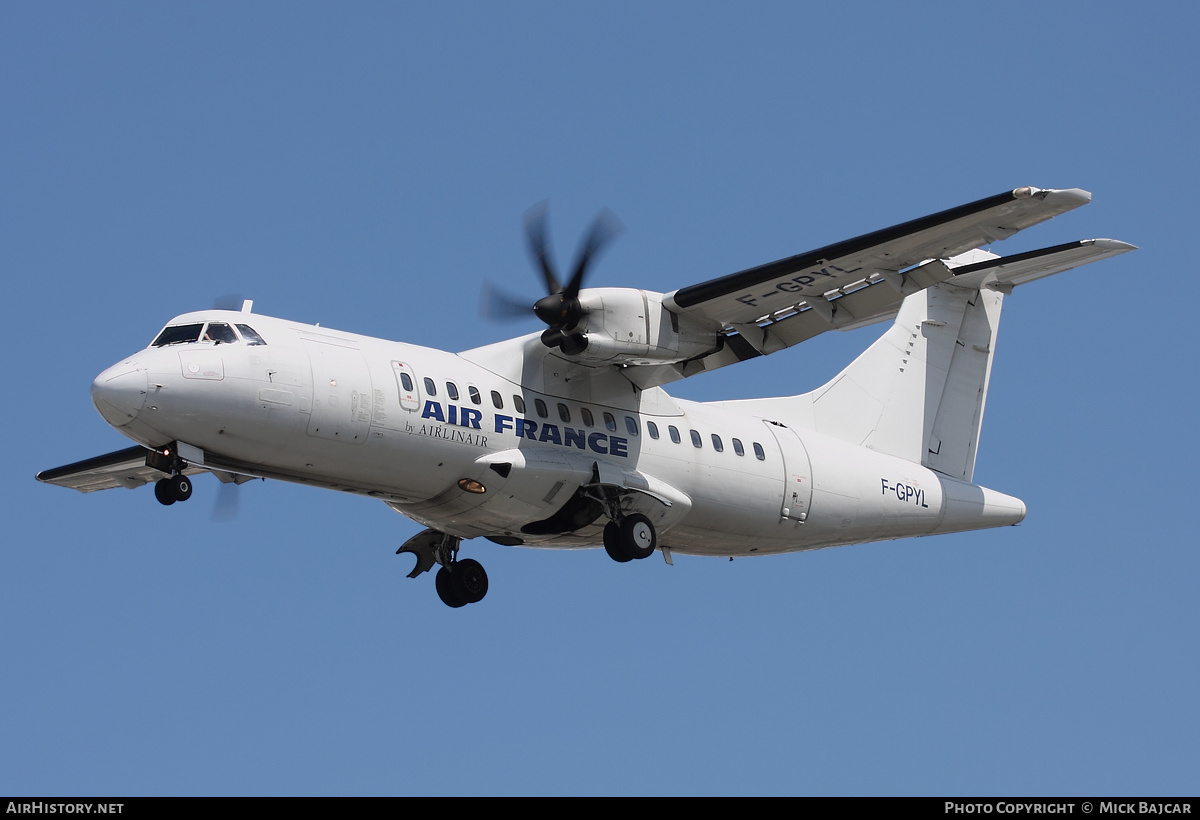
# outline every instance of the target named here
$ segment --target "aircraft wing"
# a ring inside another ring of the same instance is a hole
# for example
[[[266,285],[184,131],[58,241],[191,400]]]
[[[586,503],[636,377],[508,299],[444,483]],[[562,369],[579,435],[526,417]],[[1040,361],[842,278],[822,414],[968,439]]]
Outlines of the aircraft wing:
[[[974,257],[953,258],[966,252],[1009,237],[1023,229],[1090,202],[1091,194],[1080,189],[1055,190],[1024,187],[791,257],[676,290],[663,298],[667,310],[710,328],[720,336],[718,350],[685,362],[628,367],[622,372],[641,388],[658,385],[786,348],[828,330],[862,326],[892,316],[906,296],[951,278]],[[996,257],[988,254],[971,286],[1009,287],[1047,274],[1025,275],[1040,265],[1064,264],[1052,273],[1134,247],[1114,240],[1088,240],[1000,260],[1003,265],[1026,265],[1022,268],[997,268]],[[1002,272],[1012,281],[1001,281]]]
[[[165,473],[146,465],[146,457],[150,450],[141,446],[134,446],[122,450],[41,472],[36,475],[37,480],[47,483],[70,488],[86,493],[100,490],[123,487],[132,489],[165,477]],[[190,466],[182,472],[187,475],[194,475],[207,471],[201,467]]]

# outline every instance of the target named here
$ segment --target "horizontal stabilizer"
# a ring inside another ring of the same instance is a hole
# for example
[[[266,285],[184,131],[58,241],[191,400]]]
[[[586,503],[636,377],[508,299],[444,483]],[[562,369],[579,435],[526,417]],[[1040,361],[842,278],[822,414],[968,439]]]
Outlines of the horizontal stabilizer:
[[[953,275],[947,284],[974,289],[987,288],[1006,292],[1013,287],[1105,258],[1137,249],[1134,245],[1114,239],[1089,239],[1005,257],[1001,257],[953,268]]]

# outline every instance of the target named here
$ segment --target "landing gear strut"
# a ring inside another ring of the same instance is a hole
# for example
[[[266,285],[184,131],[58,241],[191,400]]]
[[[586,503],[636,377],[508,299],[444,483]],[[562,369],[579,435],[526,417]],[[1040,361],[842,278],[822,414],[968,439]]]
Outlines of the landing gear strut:
[[[609,520],[603,530],[603,544],[606,552],[612,560],[621,563],[649,557],[657,548],[657,535],[652,520],[640,513],[626,513],[622,507],[622,490],[614,485],[602,483],[598,463],[593,463],[591,483],[581,486],[581,491],[588,490],[587,497],[600,504]],[[669,553],[664,549],[664,555],[670,564]]]
[[[174,444],[148,452],[146,456],[146,465],[169,475],[170,477],[158,480],[155,484],[154,492],[157,500],[165,506],[188,500],[192,494],[192,481],[182,473],[189,465],[177,454]]]

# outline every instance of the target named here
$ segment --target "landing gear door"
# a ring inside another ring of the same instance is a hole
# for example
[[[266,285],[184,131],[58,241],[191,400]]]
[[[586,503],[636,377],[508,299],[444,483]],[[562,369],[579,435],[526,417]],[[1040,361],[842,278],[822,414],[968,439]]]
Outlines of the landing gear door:
[[[807,451],[802,442],[793,430],[779,423],[769,421],[765,423],[778,445],[783,461],[784,488],[781,512],[782,518],[798,521],[807,520],[812,494],[811,466]]]

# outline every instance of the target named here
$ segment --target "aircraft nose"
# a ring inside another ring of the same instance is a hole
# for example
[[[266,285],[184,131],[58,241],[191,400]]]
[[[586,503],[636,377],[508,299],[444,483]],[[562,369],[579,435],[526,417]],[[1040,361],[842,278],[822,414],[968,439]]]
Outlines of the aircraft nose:
[[[148,389],[148,378],[146,369],[133,362],[125,362],[109,368],[97,376],[92,385],[91,394],[93,402],[99,413],[112,425],[116,427],[124,426],[133,420],[141,410],[146,400]]]

